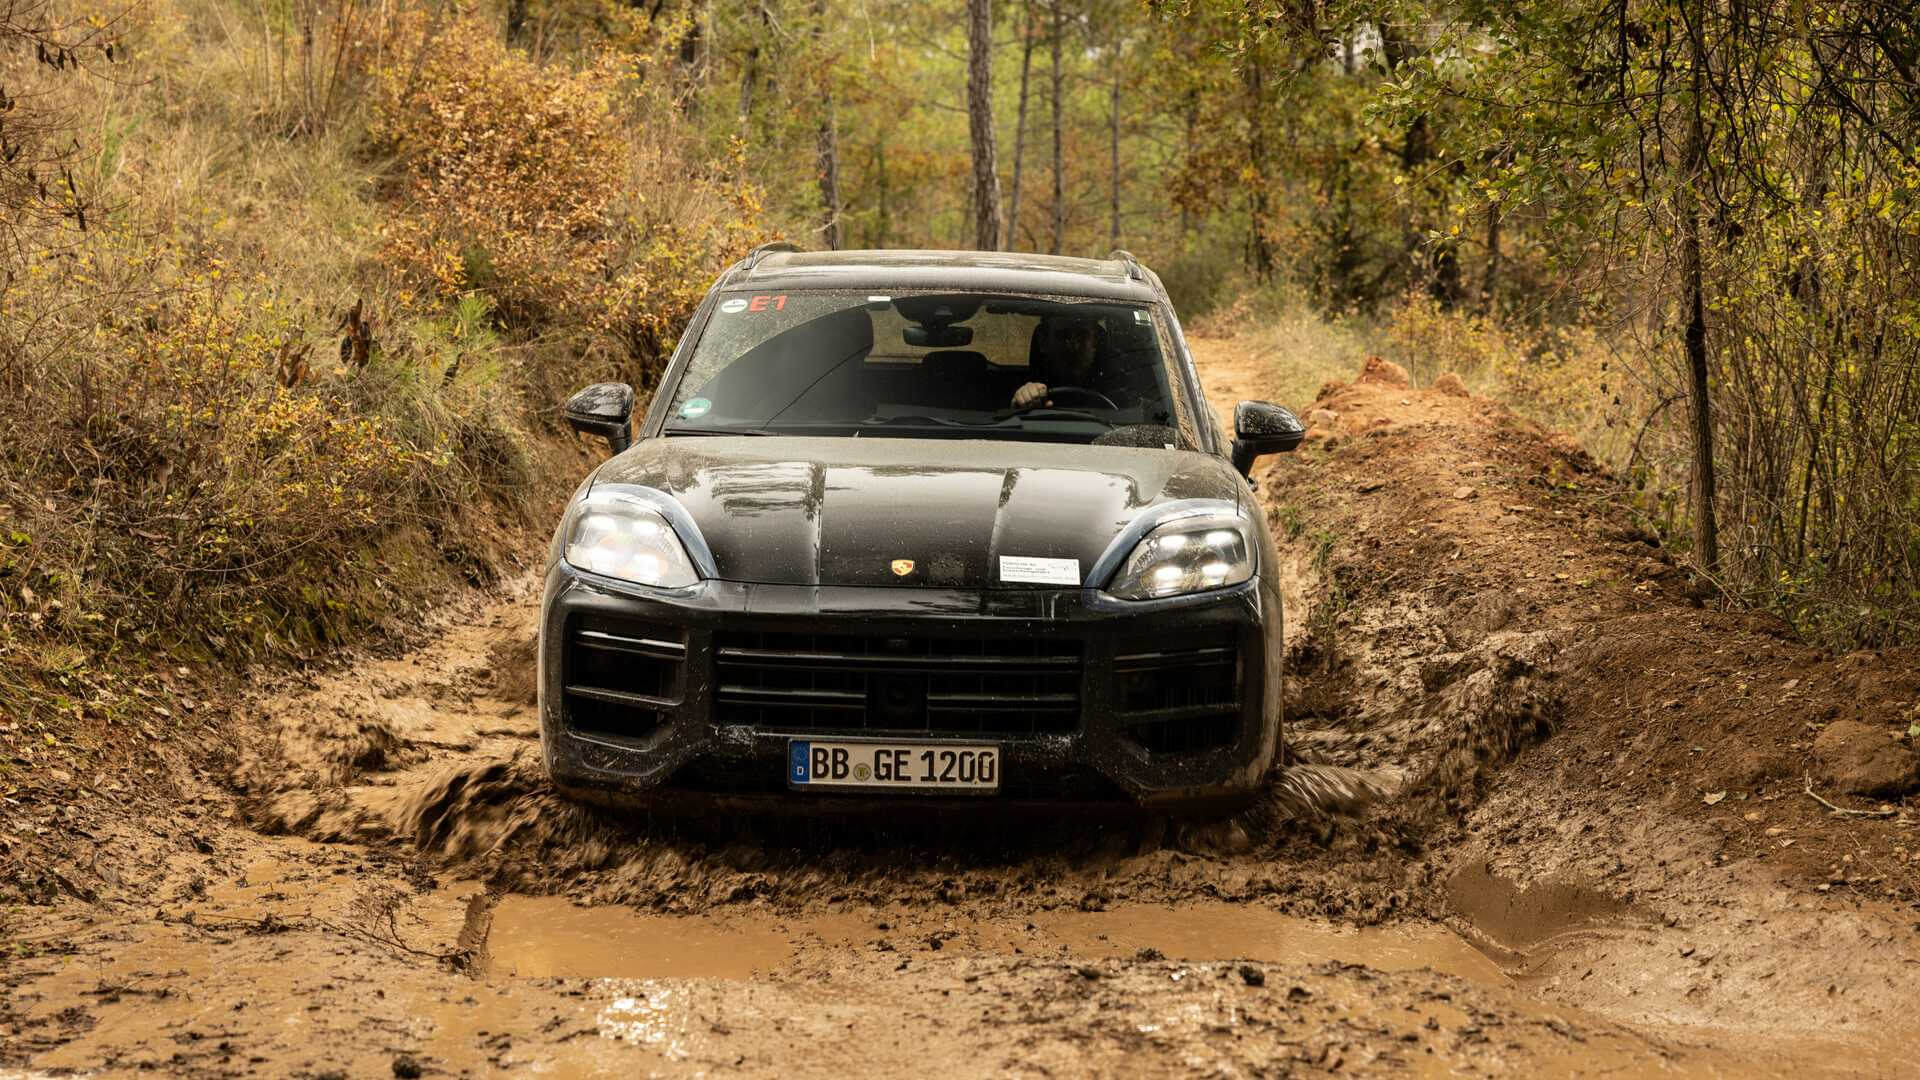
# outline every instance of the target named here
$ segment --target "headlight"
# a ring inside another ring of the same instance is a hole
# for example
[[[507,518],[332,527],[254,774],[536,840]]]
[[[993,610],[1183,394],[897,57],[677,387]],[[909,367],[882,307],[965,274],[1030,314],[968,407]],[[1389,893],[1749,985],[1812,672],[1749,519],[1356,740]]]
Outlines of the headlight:
[[[664,517],[643,500],[617,490],[594,490],[570,510],[564,550],[565,561],[578,569],[639,584],[663,588],[685,588],[700,580],[681,541]]]
[[[1253,571],[1247,524],[1234,514],[1208,514],[1174,519],[1159,526],[1143,537],[1116,573],[1107,591],[1122,599],[1141,600],[1175,596],[1231,586],[1249,580]]]

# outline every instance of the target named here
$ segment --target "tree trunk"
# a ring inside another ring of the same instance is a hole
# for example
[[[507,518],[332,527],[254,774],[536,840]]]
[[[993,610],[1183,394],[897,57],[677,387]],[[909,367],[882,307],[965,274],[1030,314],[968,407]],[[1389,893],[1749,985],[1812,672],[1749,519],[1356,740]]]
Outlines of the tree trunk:
[[[837,121],[834,100],[829,90],[824,102],[824,111],[817,134],[818,144],[819,187],[822,204],[821,240],[828,250],[839,250],[842,241],[840,224],[841,198],[838,165]]]
[[[1051,29],[1051,90],[1050,94],[1052,137],[1052,228],[1050,253],[1061,254],[1064,244],[1065,220],[1063,143],[1063,74],[1062,61],[1064,22],[1059,0],[1050,0]]]
[[[1246,65],[1243,79],[1248,98],[1248,163],[1253,174],[1249,189],[1249,258],[1257,279],[1264,282],[1271,279],[1274,268],[1273,255],[1267,233],[1269,202],[1266,187],[1266,155],[1264,81],[1262,66],[1257,60]]]
[[[1691,206],[1684,222],[1682,261],[1689,318],[1685,334],[1685,350],[1688,361],[1692,432],[1694,540],[1701,565],[1710,573],[1716,572],[1719,561],[1716,514],[1716,485],[1713,455],[1713,435],[1709,391],[1708,348],[1704,304],[1698,219]]]
[[[877,144],[874,151],[876,179],[876,232],[872,247],[883,248],[887,246],[890,234],[891,212],[888,164],[889,155]]]
[[[1704,111],[1705,71],[1704,27],[1699,24],[1697,7],[1694,23],[1689,29],[1692,42],[1692,89],[1683,155],[1685,176],[1676,190],[1682,236],[1681,269],[1688,318],[1684,341],[1688,369],[1693,468],[1692,503],[1695,548],[1701,567],[1709,574],[1716,574],[1719,566],[1712,415],[1709,391],[1709,362],[1702,259],[1700,187],[1705,179]]]
[[[1027,0],[1023,13],[1021,75],[1019,90],[1012,181],[1004,247],[1010,250],[1017,245],[1016,235],[1019,228],[1024,168],[1025,142],[1029,104],[1030,74],[1034,43],[1032,2]]]
[[[754,93],[759,76],[760,48],[756,45],[748,48],[745,53],[742,64],[742,75],[737,109],[739,124],[743,132],[748,132],[754,99]]]
[[[1428,244],[1428,227],[1444,223],[1447,193],[1436,185],[1438,170],[1428,168],[1434,157],[1432,132],[1425,113],[1413,117],[1405,131],[1401,155],[1401,169],[1410,191],[1425,197],[1411,203],[1403,228],[1406,256],[1411,286],[1424,284],[1429,296],[1444,310],[1456,309],[1463,292],[1457,239],[1445,234]],[[1394,24],[1383,21],[1377,27],[1382,43],[1382,56],[1389,76],[1417,54],[1415,45]]]
[[[975,247],[980,250],[996,250],[999,246],[1001,228],[1000,211],[1000,193],[996,160],[991,63],[991,0],[968,0],[969,33],[968,105],[972,150],[975,203]]]
[[[1481,313],[1489,316],[1493,314],[1497,294],[1498,278],[1501,266],[1501,208],[1498,202],[1489,202],[1487,213],[1486,242],[1486,258],[1479,302]]]
[[[1184,112],[1184,131],[1182,147],[1182,161],[1191,162],[1194,157],[1195,134],[1198,112],[1198,92],[1189,91]],[[1189,199],[1182,198],[1179,204],[1179,250],[1183,253],[1187,251],[1192,225],[1193,214]]]
[[[830,65],[823,71],[821,91],[823,109],[817,133],[818,155],[818,181],[822,205],[821,240],[828,250],[838,250],[841,246],[840,212],[841,200],[839,177],[836,103],[832,83],[832,70]],[[826,20],[826,0],[814,0],[813,11],[815,22],[813,33],[815,45],[819,47]]]
[[[1121,129],[1120,116],[1121,82],[1118,66],[1120,46],[1116,38],[1112,59],[1113,67],[1109,106],[1110,118],[1110,248],[1119,248],[1121,244],[1121,186],[1120,141]]]
[[[678,44],[680,105],[683,115],[692,116],[698,105],[708,72],[704,33],[706,21],[703,2],[692,4],[690,22]]]
[[[1457,240],[1443,236],[1435,242],[1430,264],[1430,276],[1428,292],[1442,310],[1453,311],[1458,307],[1463,290]]]

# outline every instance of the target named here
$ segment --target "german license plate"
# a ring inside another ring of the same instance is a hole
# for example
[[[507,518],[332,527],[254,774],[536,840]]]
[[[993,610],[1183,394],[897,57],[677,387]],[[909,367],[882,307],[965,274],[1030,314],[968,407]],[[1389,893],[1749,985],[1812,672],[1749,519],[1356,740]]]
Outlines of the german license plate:
[[[829,741],[789,740],[788,781],[791,788],[802,790],[846,789],[928,791],[980,794],[997,792],[1000,781],[1000,750],[997,746],[903,741]]]

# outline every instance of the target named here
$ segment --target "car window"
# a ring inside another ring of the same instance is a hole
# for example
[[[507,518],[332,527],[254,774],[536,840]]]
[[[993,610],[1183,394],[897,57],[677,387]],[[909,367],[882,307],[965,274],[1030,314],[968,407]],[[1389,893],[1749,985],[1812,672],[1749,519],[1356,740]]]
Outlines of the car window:
[[[1014,295],[798,291],[789,293],[728,292],[719,297],[685,368],[670,390],[665,433],[754,433],[1019,439],[1191,447],[1194,437],[1165,346],[1166,334],[1151,306],[1118,302]]]

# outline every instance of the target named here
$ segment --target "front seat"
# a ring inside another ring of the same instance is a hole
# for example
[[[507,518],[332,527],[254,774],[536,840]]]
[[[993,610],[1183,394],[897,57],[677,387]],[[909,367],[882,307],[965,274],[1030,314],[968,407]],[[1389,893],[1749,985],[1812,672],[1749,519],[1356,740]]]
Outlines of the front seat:
[[[975,351],[946,350],[926,354],[921,363],[924,387],[922,403],[933,407],[990,411],[1002,404],[995,397],[988,378],[988,360],[983,353]]]

